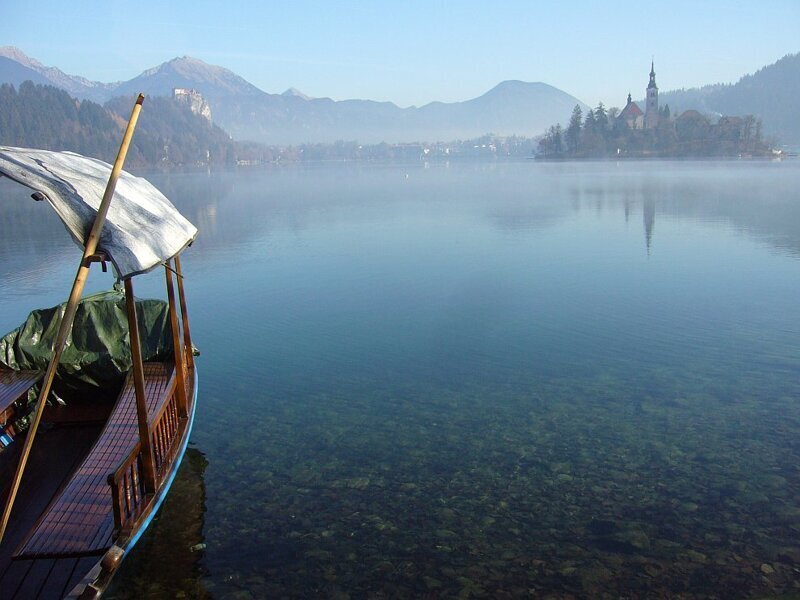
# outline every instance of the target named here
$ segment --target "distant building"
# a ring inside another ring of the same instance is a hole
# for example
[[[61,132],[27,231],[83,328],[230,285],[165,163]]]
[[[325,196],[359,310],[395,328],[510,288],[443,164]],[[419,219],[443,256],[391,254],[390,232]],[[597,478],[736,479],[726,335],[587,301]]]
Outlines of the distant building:
[[[173,88],[173,98],[177,101],[187,104],[193,113],[203,117],[210,122],[212,121],[211,108],[203,97],[201,93],[194,89],[182,88]]]
[[[675,121],[675,129],[680,139],[685,140],[704,140],[709,138],[710,133],[712,126],[710,122],[706,117],[696,110],[692,109],[683,112]]]
[[[644,126],[644,114],[635,102],[632,101],[631,95],[629,92],[627,99],[627,104],[619,114],[617,118],[619,122],[624,122],[629,129],[642,129]]]
[[[654,64],[651,61],[651,71],[649,75],[649,82],[646,91],[646,98],[645,111],[643,112],[636,103],[632,101],[630,92],[627,98],[627,104],[617,117],[618,121],[625,124],[630,129],[653,129],[657,127],[659,122],[658,90],[655,79]]]

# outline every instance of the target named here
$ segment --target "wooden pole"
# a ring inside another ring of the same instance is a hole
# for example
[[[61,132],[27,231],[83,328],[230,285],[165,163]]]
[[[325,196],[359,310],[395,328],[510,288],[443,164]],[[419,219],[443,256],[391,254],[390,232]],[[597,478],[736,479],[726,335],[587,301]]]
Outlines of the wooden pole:
[[[180,417],[186,417],[188,414],[188,402],[187,397],[183,343],[181,338],[173,280],[172,271],[168,261],[165,265],[165,269],[166,283],[169,307],[170,324],[171,324],[174,359],[176,374],[176,392],[178,395],[178,409]]]
[[[186,300],[183,283],[183,279],[180,262],[180,258],[177,254],[174,259],[175,269],[177,276],[179,299],[180,304],[184,338],[184,343],[187,366],[190,370],[194,368],[194,352],[191,340],[188,317]]]
[[[126,305],[129,328],[130,342],[136,401],[137,417],[139,432],[141,453],[143,457],[144,485],[146,493],[154,493],[156,488],[155,466],[145,391],[144,371],[141,351],[141,347],[132,281],[129,277],[125,282]]]
[[[128,150],[144,99],[140,93],[134,106],[117,156],[92,228],[85,242],[85,248],[59,328],[51,359],[42,382],[41,390],[38,397],[33,419],[30,425],[0,523],[0,543],[3,539],[20,483],[43,412],[46,399],[51,389],[61,355],[71,328],[88,274],[90,265],[89,257],[95,254],[96,250],[112,197]]]

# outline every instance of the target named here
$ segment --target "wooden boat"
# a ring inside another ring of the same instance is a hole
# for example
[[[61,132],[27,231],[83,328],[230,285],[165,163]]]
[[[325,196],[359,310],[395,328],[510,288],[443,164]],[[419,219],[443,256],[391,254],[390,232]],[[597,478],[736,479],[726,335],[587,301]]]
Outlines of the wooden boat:
[[[164,500],[186,449],[194,417],[198,387],[179,255],[194,239],[198,231],[149,182],[121,171],[144,97],[140,96],[134,107],[114,166],[74,154],[0,147],[0,173],[34,190],[34,200],[48,200],[83,251],[68,302],[50,312],[59,326],[53,346],[45,349],[49,360],[38,368],[0,370],[0,495],[4,511],[0,528],[0,598],[95,598],[101,594]],[[85,334],[86,321],[81,315],[96,298],[80,300],[90,267],[100,263],[105,271],[109,261],[125,289],[110,296],[115,311],[127,321],[118,334],[131,368],[128,373],[72,394],[64,407],[48,399],[59,398],[65,352]],[[167,300],[163,303],[162,337],[168,340],[170,349],[153,361],[142,343],[142,301],[134,299],[133,278],[163,265]],[[28,429],[17,434],[12,423],[31,406],[25,401],[30,389],[38,389]],[[40,423],[49,424],[37,437]]]

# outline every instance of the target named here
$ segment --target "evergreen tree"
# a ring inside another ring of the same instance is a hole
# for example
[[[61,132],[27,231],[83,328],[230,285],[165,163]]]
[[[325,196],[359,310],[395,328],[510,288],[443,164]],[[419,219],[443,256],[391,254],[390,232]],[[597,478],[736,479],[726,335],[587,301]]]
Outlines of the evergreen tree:
[[[560,124],[551,126],[539,142],[539,153],[544,156],[549,157],[559,157],[563,155],[562,129]]]
[[[590,108],[586,115],[584,123],[584,131],[593,131],[595,127],[596,123],[594,113]]]
[[[579,146],[582,123],[582,111],[579,104],[574,107],[567,129],[564,136],[566,144],[566,150],[571,155],[575,155]]]
[[[608,128],[608,118],[606,110],[602,102],[599,102],[597,106],[594,111],[594,117],[596,129],[604,133]]]
[[[561,125],[557,124],[553,130],[553,149],[555,153],[559,155],[563,154],[562,129]]]

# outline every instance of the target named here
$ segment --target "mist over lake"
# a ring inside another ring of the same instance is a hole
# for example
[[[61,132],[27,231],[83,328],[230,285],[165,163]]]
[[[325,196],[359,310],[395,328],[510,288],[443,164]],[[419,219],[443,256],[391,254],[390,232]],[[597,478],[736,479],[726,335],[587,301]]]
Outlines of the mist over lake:
[[[797,592],[800,579],[800,304],[800,162],[734,161],[708,162],[542,162],[322,163],[237,171],[145,174],[200,229],[200,235],[183,260],[194,340],[199,349],[200,394],[191,455],[163,508],[185,520],[156,520],[124,565],[109,598],[186,594],[190,597],[513,597],[575,594],[580,597],[739,597]],[[17,326],[32,308],[64,302],[80,255],[54,214],[0,178],[0,334]],[[141,296],[160,293],[163,275],[153,274],[136,287]],[[114,280],[93,272],[87,290],[107,288]]]

